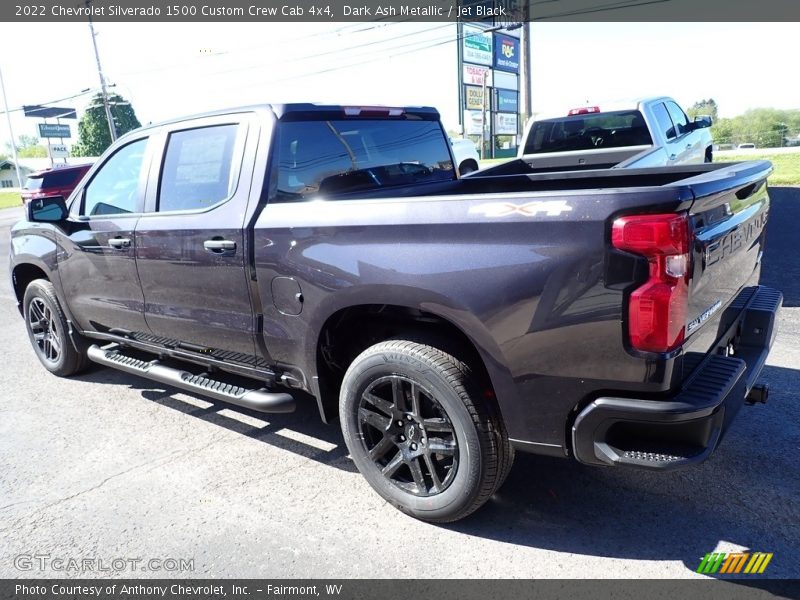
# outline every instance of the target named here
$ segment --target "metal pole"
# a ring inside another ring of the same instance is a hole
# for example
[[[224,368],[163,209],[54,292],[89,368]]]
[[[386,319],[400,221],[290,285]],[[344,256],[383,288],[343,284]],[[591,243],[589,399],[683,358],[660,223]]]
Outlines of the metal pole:
[[[88,19],[97,66],[101,86],[102,98],[108,123],[110,135],[112,143],[117,140],[117,134],[108,99],[107,88],[105,78],[103,74],[96,39],[96,35],[91,17],[91,12],[90,10]],[[92,0],[85,0],[86,7],[89,9]]]
[[[532,113],[532,99],[531,64],[530,39],[530,22],[526,21],[523,25],[521,35],[522,80],[520,87],[523,93],[523,109],[524,113],[523,124],[529,119]]]
[[[3,77],[1,68],[0,70],[0,87],[2,93],[4,108],[6,114],[9,131],[11,138],[11,143],[12,153],[18,186],[21,190],[23,186],[21,179],[15,140],[13,132],[9,109]]]

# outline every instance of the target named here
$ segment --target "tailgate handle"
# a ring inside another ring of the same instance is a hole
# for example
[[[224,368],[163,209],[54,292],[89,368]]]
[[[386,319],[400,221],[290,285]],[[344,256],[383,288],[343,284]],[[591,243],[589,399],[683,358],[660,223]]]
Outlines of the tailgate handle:
[[[743,200],[751,196],[755,191],[761,187],[761,182],[756,183],[752,183],[736,191],[735,195],[738,199]]]

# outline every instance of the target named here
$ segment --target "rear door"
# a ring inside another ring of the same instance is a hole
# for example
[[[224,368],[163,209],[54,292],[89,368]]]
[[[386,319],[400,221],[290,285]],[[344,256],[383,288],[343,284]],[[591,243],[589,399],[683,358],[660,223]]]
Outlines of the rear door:
[[[246,268],[243,226],[249,193],[259,124],[245,113],[186,121],[164,128],[158,159],[159,169],[154,168],[150,181],[152,193],[148,194],[146,211],[136,229],[136,260],[144,296],[146,321],[154,335],[188,343],[204,350],[218,349],[253,355],[255,326]]]

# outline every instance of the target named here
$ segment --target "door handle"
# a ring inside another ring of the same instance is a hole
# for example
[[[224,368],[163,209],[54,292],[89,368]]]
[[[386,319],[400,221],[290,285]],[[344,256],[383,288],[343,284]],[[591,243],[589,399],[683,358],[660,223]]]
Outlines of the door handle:
[[[686,146],[686,149],[688,149],[692,148],[692,144],[690,143],[689,142]]]
[[[669,160],[673,161],[676,160],[677,156],[676,154],[672,154],[669,156]]]
[[[131,240],[129,238],[115,237],[117,238],[112,238],[108,240],[108,245],[115,249],[125,249],[129,248],[131,244]]]
[[[236,242],[228,240],[218,239],[212,239],[204,241],[204,248],[210,252],[219,253],[232,251],[236,251]]]

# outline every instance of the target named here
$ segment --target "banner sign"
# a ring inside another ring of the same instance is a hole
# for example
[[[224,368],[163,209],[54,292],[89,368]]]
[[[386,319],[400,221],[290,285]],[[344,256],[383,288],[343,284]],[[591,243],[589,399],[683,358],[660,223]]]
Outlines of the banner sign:
[[[517,113],[519,105],[518,94],[516,91],[504,90],[497,90],[496,97],[495,110],[502,112],[512,112]]]
[[[483,131],[483,124],[482,111],[478,110],[465,110],[463,122],[464,124],[464,131],[465,135],[482,135]]]
[[[463,28],[463,61],[467,62],[487,65],[491,65],[493,60],[492,51],[492,34],[484,32],[481,28],[465,25]]]
[[[515,135],[518,133],[517,128],[517,119],[518,115],[514,113],[495,113],[495,126],[494,131],[495,135]]]
[[[492,87],[492,70],[488,68],[474,65],[463,64],[463,84],[483,86],[485,81],[486,86]]]
[[[494,68],[518,73],[520,65],[519,54],[520,56],[520,43],[518,39],[508,36],[499,34],[495,34],[494,45]]]
[[[465,90],[464,99],[465,97],[465,108],[472,110],[482,110],[484,107],[484,96],[482,87],[472,86],[466,85],[468,86],[464,86]]]
[[[499,71],[494,72],[494,87],[511,90],[518,90],[519,88],[518,76],[515,74]]]

